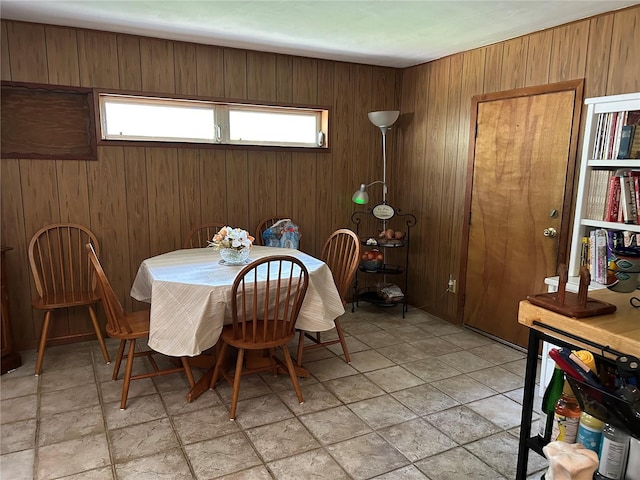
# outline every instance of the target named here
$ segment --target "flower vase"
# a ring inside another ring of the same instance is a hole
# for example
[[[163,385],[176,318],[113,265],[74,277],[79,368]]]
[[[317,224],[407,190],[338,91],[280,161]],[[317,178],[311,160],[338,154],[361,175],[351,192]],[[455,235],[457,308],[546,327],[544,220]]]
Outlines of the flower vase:
[[[249,257],[250,249],[248,248],[235,249],[233,248],[221,248],[219,251],[222,259],[226,265],[244,265]]]

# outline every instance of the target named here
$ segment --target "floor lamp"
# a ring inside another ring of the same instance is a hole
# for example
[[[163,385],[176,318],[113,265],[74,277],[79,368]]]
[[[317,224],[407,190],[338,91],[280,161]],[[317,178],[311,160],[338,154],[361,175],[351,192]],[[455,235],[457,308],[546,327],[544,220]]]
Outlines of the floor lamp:
[[[397,121],[400,111],[376,111],[368,113],[369,120],[380,129],[382,136],[383,170],[383,179],[372,182],[368,184],[361,184],[359,189],[352,195],[352,201],[357,204],[366,204],[369,200],[366,190],[369,186],[379,183],[383,183],[383,204],[386,204],[387,187],[386,178],[386,134],[391,127],[396,121]]]

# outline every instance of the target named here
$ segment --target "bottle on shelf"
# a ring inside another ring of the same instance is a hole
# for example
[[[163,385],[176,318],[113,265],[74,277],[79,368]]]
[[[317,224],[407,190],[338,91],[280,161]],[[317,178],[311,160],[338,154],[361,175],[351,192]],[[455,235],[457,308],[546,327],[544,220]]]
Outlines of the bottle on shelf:
[[[561,397],[564,381],[564,373],[556,364],[552,377],[545,391],[541,406],[541,412],[539,422],[539,428],[538,435],[540,439],[546,442],[550,441],[553,427],[556,401]]]
[[[560,441],[568,443],[574,443],[576,442],[579,423],[581,414],[581,410],[577,400],[569,383],[565,379],[564,383],[562,393],[555,406],[555,411],[554,415],[553,428],[551,436],[551,441]]]
[[[629,435],[620,429],[606,422],[603,429],[603,435],[599,457],[600,460],[598,469],[596,474],[596,478],[610,480],[622,480],[624,476],[628,453],[629,445]]]
[[[586,448],[599,454],[602,437],[602,431],[604,426],[604,422],[584,411],[581,413],[577,436],[577,443],[581,444]]]

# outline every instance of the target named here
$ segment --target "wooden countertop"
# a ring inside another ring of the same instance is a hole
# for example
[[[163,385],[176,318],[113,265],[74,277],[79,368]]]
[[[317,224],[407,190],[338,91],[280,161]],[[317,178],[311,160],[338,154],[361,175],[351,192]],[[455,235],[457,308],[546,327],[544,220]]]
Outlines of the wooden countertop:
[[[627,294],[618,293],[606,289],[590,292],[588,297],[617,305],[617,309],[615,313],[577,319],[566,316],[532,304],[527,299],[520,302],[518,316],[519,323],[544,333],[595,352],[598,352],[594,347],[587,344],[582,344],[574,338],[567,337],[544,326],[548,326],[574,336],[582,338],[610,348],[622,353],[633,355],[640,358],[640,309],[633,308],[628,301],[634,295],[640,297],[640,291]]]

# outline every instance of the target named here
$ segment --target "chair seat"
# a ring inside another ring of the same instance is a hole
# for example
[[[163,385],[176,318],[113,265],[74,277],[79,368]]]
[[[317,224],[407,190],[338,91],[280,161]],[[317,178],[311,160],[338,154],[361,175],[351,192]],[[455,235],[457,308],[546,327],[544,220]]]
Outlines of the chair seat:
[[[78,306],[82,306],[94,304],[100,301],[100,297],[96,293],[87,291],[83,292],[71,292],[52,295],[45,295],[40,298],[33,300],[32,304],[34,308],[42,310],[48,310]]]
[[[129,339],[136,339],[148,336],[150,323],[150,309],[140,311],[132,312],[126,314],[127,321],[131,329],[130,333],[113,330],[110,325],[107,325],[107,334],[113,338],[128,340]]]
[[[295,330],[285,337],[279,336],[276,340],[258,341],[253,342],[240,339],[235,339],[233,333],[233,325],[227,325],[223,327],[221,335],[222,340],[233,347],[251,350],[257,350],[273,348],[278,346],[285,345],[295,337]],[[273,323],[270,323],[267,328],[267,338],[273,338]],[[260,320],[257,323],[257,331],[262,332],[264,328],[264,322]],[[253,322],[246,322],[247,330],[253,329]]]

